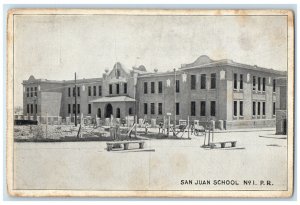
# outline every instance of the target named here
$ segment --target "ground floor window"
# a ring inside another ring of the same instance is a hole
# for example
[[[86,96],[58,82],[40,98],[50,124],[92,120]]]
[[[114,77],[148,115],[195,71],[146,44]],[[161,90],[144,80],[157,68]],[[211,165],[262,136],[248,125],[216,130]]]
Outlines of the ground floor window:
[[[30,111],[30,106],[31,105],[27,104],[27,112],[29,115]]]
[[[76,106],[77,105],[73,104],[73,114],[77,113],[76,112]]]
[[[252,113],[253,116],[257,115],[256,114],[256,102],[253,102]]]
[[[128,110],[129,115],[132,115],[133,114],[132,109],[133,108],[129,108],[129,112]]]
[[[216,114],[216,102],[215,101],[211,101],[211,116],[215,116]]]
[[[243,101],[240,101],[240,108],[239,106],[240,112],[240,116],[243,116]]]
[[[237,101],[234,101],[234,116],[237,116]]]
[[[206,116],[206,102],[205,101],[201,101],[200,104],[200,116]]]
[[[91,114],[91,104],[88,104],[88,114]]]
[[[154,116],[155,112],[155,104],[153,103],[151,103],[151,114],[153,114]]]
[[[260,106],[260,102],[257,102],[257,115],[260,115],[260,110],[261,110]]]
[[[273,102],[273,114],[274,116],[276,112],[275,103],[276,102]]]
[[[33,113],[33,104],[31,104],[31,113]]]
[[[147,115],[148,113],[148,107],[147,103],[144,103],[144,114]]]
[[[178,103],[176,103],[176,115],[179,115],[180,113],[180,104]]]
[[[71,104],[68,104],[68,114],[72,113],[71,112]]]
[[[262,114],[263,116],[266,115],[265,108],[265,102],[262,102]]]
[[[80,113],[80,104],[77,104],[77,113]]]
[[[196,105],[195,101],[192,101],[191,104],[191,116],[195,116],[196,114]]]
[[[158,103],[158,114],[161,115],[162,115],[162,103]]]
[[[35,113],[37,113],[37,104],[35,104]]]

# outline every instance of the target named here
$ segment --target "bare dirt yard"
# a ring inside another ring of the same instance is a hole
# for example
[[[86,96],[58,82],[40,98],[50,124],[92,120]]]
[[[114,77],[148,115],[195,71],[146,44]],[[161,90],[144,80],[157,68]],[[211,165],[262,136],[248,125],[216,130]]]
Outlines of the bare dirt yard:
[[[260,135],[269,135],[276,131],[239,131],[220,133],[215,133],[215,141],[237,140],[237,148],[213,149],[205,149],[200,147],[203,143],[203,137],[191,136],[191,140],[169,139],[155,139],[145,140],[145,150],[136,149],[107,152],[106,147],[106,142],[65,142],[43,143],[14,143],[14,189],[63,189],[86,190],[203,190],[221,190],[225,189],[240,190],[285,190],[287,186],[287,139],[260,137]],[[245,180],[255,182],[245,186]],[[199,185],[198,181],[205,181],[209,183]],[[226,184],[225,180],[229,180],[230,184]],[[266,181],[271,181],[267,186]],[[262,180],[265,184],[259,184]],[[131,148],[136,148],[134,144]]]

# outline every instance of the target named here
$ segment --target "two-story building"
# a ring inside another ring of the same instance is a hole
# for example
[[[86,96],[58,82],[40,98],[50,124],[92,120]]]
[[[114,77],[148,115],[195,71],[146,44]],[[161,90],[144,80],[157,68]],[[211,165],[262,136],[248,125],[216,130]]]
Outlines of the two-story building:
[[[74,80],[64,81],[53,81],[38,79],[31,76],[27,81],[23,81],[24,91],[24,114],[43,116],[47,113],[49,116],[73,117],[75,112],[94,118],[98,117],[102,119],[108,118],[112,115],[116,118],[123,118],[132,115],[142,118],[162,120],[167,114],[171,114],[171,121],[190,118],[188,119],[203,122],[210,120],[223,121],[226,129],[246,127],[260,127],[275,126],[275,110],[281,102],[276,91],[276,79],[286,77],[286,72],[238,63],[227,59],[215,61],[206,56],[200,56],[195,62],[188,64],[183,64],[177,69],[166,72],[158,72],[158,70],[149,73],[144,66],[135,67],[128,69],[119,62],[114,65],[111,71],[106,70],[101,78],[76,80],[76,91]],[[75,94],[77,99],[77,105],[75,105]]]

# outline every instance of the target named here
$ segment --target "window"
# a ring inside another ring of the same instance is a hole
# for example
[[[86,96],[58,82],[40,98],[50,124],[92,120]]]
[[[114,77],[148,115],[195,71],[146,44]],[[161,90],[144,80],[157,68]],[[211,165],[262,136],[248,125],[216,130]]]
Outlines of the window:
[[[262,102],[262,115],[264,116],[266,114],[265,109],[265,102]]]
[[[196,114],[196,105],[195,101],[192,101],[191,104],[191,116],[195,116]]]
[[[256,78],[257,77],[253,76],[253,91],[257,90],[256,89]]]
[[[101,96],[102,96],[102,86],[98,86],[98,95]]]
[[[30,106],[31,105],[27,104],[27,112],[29,115],[30,111]]]
[[[88,114],[91,114],[91,104],[88,104]]]
[[[127,83],[124,83],[124,88],[123,86],[124,90],[124,94],[127,94]]]
[[[109,87],[109,94],[112,94],[112,84],[110,84]]]
[[[175,85],[176,83],[176,93],[179,93],[180,91],[180,81],[178,80],[177,79]]]
[[[263,91],[265,91],[266,79],[267,78],[263,78],[262,81],[263,81],[262,90]]]
[[[37,115],[37,104],[35,104],[35,112]]]
[[[162,103],[158,103],[158,114],[161,115],[162,115]]]
[[[252,115],[255,116],[256,114],[256,102],[253,102],[252,111]]]
[[[71,88],[69,86],[68,91],[68,97],[71,97]]]
[[[234,116],[237,116],[237,101],[234,101]]]
[[[212,73],[211,76],[211,89],[215,89],[216,87],[216,73]]]
[[[91,96],[91,86],[88,86],[88,96]]]
[[[28,86],[27,91],[27,97],[29,97],[30,93],[30,88]]]
[[[116,94],[119,94],[119,86],[121,85],[117,84],[116,85]]]
[[[242,116],[243,116],[243,101],[240,101],[240,106],[239,104],[240,108],[239,106],[240,111],[239,115]]]
[[[73,114],[77,113],[76,112],[76,106],[77,105],[73,104]]]
[[[31,87],[31,91],[30,96],[33,97],[33,87]]]
[[[237,75],[238,74],[234,73],[234,89],[237,89]]]
[[[262,78],[258,77],[258,91],[261,91],[261,79]]]
[[[147,94],[148,92],[148,86],[147,82],[144,82],[144,94]]]
[[[153,103],[151,103],[151,114],[154,115],[155,113],[155,104]]]
[[[144,103],[144,113],[145,115],[148,114],[148,107],[147,103]]]
[[[76,93],[75,87],[73,87],[73,97],[75,97]]]
[[[206,89],[206,74],[201,74],[201,89]]]
[[[215,101],[211,101],[211,111],[210,109],[211,113],[211,116],[215,116],[216,112],[216,102]]]
[[[34,91],[35,89],[34,96],[37,96],[37,87],[36,88],[35,86]]]
[[[77,113],[80,113],[80,104],[77,104]]]
[[[96,96],[97,94],[96,90],[96,86],[93,86],[93,95]]]
[[[155,93],[155,82],[151,82],[151,93]]]
[[[129,115],[132,115],[132,108],[129,108]]]
[[[277,114],[276,113],[276,109],[275,105],[276,105],[274,101],[273,103],[273,115]]]
[[[200,104],[200,116],[206,116],[206,102],[205,101],[201,101]]]
[[[260,115],[260,102],[257,103],[257,107],[258,111],[257,109],[257,115]]]
[[[71,104],[68,104],[68,114],[72,113],[71,112]]]
[[[178,103],[176,103],[176,115],[179,115],[180,113],[180,104]]]
[[[77,87],[77,95],[80,96],[80,87]]]
[[[120,108],[117,108],[116,111],[116,118],[120,118]]]
[[[162,81],[159,81],[158,84],[158,93],[162,93]]]
[[[191,90],[195,90],[196,88],[196,75],[191,75]]]
[[[242,91],[243,87],[243,76],[244,75],[240,74],[240,88]]]
[[[276,81],[277,80],[273,79],[273,92],[276,92]]]
[[[31,104],[31,113],[33,113],[33,104]]]

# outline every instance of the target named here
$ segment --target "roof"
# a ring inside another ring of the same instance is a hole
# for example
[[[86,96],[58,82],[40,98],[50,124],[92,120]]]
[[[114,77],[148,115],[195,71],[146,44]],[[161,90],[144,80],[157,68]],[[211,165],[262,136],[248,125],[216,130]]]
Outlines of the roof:
[[[104,97],[89,101],[92,102],[105,102],[103,103],[110,102],[135,102],[135,99],[132,98],[127,96],[116,96],[112,97]]]

